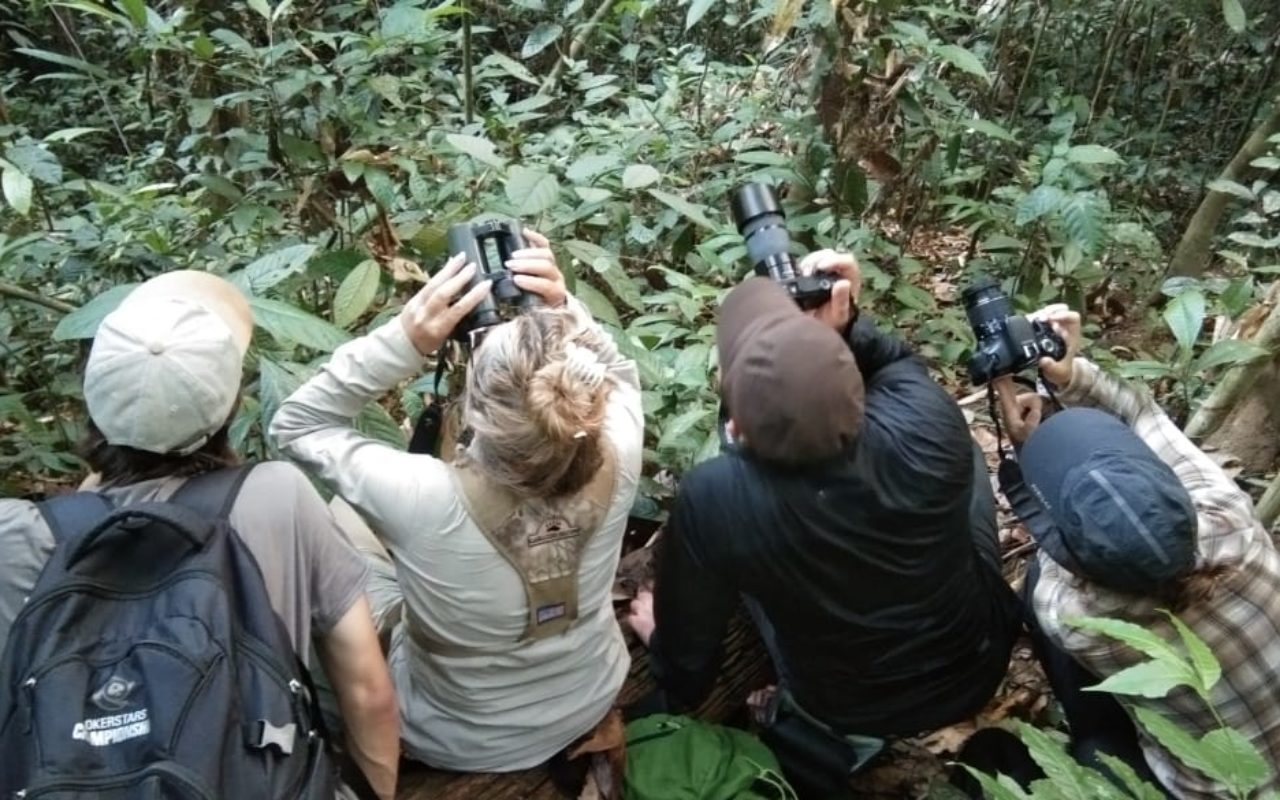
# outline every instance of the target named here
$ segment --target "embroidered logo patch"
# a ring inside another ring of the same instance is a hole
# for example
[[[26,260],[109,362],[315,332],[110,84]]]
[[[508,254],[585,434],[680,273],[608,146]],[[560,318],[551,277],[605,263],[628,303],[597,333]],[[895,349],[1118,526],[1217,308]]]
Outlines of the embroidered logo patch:
[[[581,530],[576,526],[571,525],[565,518],[556,516],[544,520],[535,531],[528,536],[527,543],[529,547],[534,547],[568,539],[576,538]]]
[[[86,719],[75,724],[71,736],[73,740],[82,741],[94,747],[105,747],[148,735],[151,729],[148,710],[144,708],[139,710],[126,713]]]
[[[538,624],[543,624],[565,616],[566,612],[566,606],[563,602],[538,608],[536,614],[536,619]]]

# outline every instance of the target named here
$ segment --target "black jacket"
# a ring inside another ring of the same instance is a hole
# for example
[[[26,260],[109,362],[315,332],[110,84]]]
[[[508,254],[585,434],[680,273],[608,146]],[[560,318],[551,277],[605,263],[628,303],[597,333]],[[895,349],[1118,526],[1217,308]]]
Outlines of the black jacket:
[[[851,329],[850,343],[866,383],[866,420],[855,446],[844,458],[798,470],[773,467],[740,453],[729,452],[696,467],[682,481],[659,556],[655,597],[657,626],[650,652],[662,687],[676,704],[694,707],[708,694],[720,664],[722,640],[741,593],[753,597],[773,625],[790,691],[802,707],[843,732],[877,735],[906,734],[947,725],[981,710],[1005,673],[1017,623],[1016,601],[994,565],[979,560],[974,539],[995,536],[994,506],[989,504],[971,520],[971,500],[977,478],[972,441],[963,414],[901,340],[881,333],[865,318]]]

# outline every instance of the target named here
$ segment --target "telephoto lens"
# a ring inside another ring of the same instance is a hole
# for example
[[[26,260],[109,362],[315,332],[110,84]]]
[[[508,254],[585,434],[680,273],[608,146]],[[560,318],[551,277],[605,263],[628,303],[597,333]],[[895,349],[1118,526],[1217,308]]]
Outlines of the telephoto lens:
[[[756,274],[769,277],[778,282],[790,281],[796,277],[797,265],[790,251],[790,240],[785,225],[785,216],[772,190],[768,185],[760,183],[750,183],[741,187],[734,195],[731,202],[731,210],[736,225],[745,242],[749,259]]]

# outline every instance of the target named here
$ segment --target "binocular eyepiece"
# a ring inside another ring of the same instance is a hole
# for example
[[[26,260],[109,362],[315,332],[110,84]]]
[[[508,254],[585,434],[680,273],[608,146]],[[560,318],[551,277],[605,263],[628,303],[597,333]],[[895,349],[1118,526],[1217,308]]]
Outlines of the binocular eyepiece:
[[[731,198],[731,211],[736,225],[744,240],[755,274],[768,277],[782,286],[803,309],[819,307],[830,299],[834,281],[828,274],[803,275],[799,273],[798,264],[790,250],[790,239],[785,224],[785,215],[772,190],[768,185],[760,183],[748,183],[739,188]]]

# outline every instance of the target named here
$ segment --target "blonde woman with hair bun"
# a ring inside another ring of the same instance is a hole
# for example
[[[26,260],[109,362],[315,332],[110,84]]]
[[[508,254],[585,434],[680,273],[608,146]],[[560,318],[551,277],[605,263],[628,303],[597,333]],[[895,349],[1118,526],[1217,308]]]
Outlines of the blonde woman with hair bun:
[[[508,264],[520,289],[540,295],[545,304],[489,330],[469,361],[462,416],[471,438],[446,462],[431,456],[404,452],[360,434],[352,423],[362,408],[423,371],[426,360],[491,289],[486,281],[466,290],[476,267],[454,256],[406,306],[398,318],[338,349],[325,367],[280,406],[270,432],[283,451],[316,473],[359,512],[370,528],[351,534],[374,570],[367,588],[380,629],[390,631],[389,661],[400,694],[403,746],[408,755],[433,766],[460,771],[513,771],[540,765],[598,723],[612,707],[630,666],[627,648],[615,618],[610,595],[627,518],[636,493],[641,465],[643,422],[637,370],[578,301],[569,295],[545,236],[525,230],[530,247],[514,252]]]

